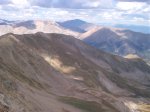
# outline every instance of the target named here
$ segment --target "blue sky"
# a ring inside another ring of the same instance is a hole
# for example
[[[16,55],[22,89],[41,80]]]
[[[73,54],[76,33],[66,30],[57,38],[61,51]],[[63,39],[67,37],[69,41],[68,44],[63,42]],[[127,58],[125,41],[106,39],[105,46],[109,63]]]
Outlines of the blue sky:
[[[4,19],[13,20],[24,20],[33,19],[61,21],[73,19],[80,19],[88,21],[93,23],[104,24],[112,24],[110,25],[121,24],[140,25],[149,26],[150,24],[150,0],[0,0],[0,18]]]

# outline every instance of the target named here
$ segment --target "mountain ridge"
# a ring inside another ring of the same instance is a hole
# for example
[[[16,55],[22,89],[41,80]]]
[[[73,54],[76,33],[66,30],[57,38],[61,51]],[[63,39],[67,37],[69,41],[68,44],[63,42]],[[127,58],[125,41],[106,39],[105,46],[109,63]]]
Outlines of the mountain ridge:
[[[75,20],[70,20],[62,22],[57,22],[59,25],[63,27],[71,30],[76,32],[83,33],[84,33],[89,30],[97,26],[98,25],[95,25],[91,23],[89,23],[79,19],[73,19]]]
[[[47,112],[51,111],[58,112],[64,112],[68,111],[75,112],[81,112],[90,110],[96,112],[102,111],[105,112],[111,111],[112,112],[125,112],[127,111],[132,112],[132,109],[137,110],[140,109],[140,106],[147,105],[149,104],[149,90],[150,68],[145,62],[140,59],[130,59],[130,60],[101,51],[84,43],[80,40],[68,35],[58,34],[53,33],[51,34],[47,34],[41,32],[34,34],[29,34],[17,35],[12,33],[4,35],[0,37],[0,86],[0,97],[0,110],[2,106],[2,111],[8,111],[14,112],[18,111],[22,112],[27,111]],[[137,106],[137,109],[136,109],[131,106],[132,104]],[[142,105],[139,101],[143,102]],[[81,104],[80,106],[77,104]]]
[[[71,35],[76,36],[80,34],[77,32],[72,31],[68,29],[66,29],[60,26],[60,25],[53,21],[49,21],[35,20],[28,20],[26,21],[18,21],[20,22],[14,21],[10,22],[10,24],[1,24],[0,27],[0,32],[1,30],[0,35],[2,35],[8,33],[23,34],[27,34],[39,32],[52,33],[59,33]]]
[[[105,51],[115,54],[123,56],[125,56],[129,54],[134,54],[139,56],[145,59],[149,57],[142,52],[148,52],[150,48],[150,44],[149,46],[150,40],[150,35],[148,34],[146,34],[135,32],[128,30],[117,29],[103,28],[97,28],[99,29],[94,29],[81,35],[80,36],[79,38],[89,44]]]

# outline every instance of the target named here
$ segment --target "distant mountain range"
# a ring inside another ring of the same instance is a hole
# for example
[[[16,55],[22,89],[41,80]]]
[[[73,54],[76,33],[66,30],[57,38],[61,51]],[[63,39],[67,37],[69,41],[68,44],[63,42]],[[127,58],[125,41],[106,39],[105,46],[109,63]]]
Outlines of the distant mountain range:
[[[98,25],[91,23],[89,23],[85,21],[78,19],[73,19],[75,20],[70,20],[62,22],[57,22],[59,25],[63,27],[71,30],[77,32],[84,33],[89,30],[98,26],[108,27],[112,26],[111,27],[129,30],[136,32],[144,33],[146,34],[150,34],[150,26],[137,25],[133,25],[119,24],[114,25],[106,24],[102,24]]]
[[[0,25],[10,25],[14,23],[16,22],[14,21],[10,21],[2,19],[0,19]]]
[[[143,52],[149,52],[150,50],[150,34],[146,34],[135,32],[128,30],[121,29],[109,28],[101,27],[103,28],[99,28],[91,30],[81,35],[80,38],[81,39],[87,43],[93,46],[108,52],[112,52],[111,53],[123,56],[125,56],[129,54],[136,54],[140,56],[144,56]]]
[[[142,32],[137,32],[126,29],[124,28],[127,28],[127,25],[119,25],[116,27],[123,27],[121,28],[117,28],[109,27],[99,26],[80,20],[70,20],[72,21],[68,21],[61,23],[63,27],[70,29],[70,30],[80,32],[81,34],[78,38],[91,45],[99,49],[118,55],[126,57],[130,57],[127,55],[136,55],[143,58],[143,59],[150,60],[150,34],[140,33]],[[136,28],[140,30],[139,28],[143,29],[146,32],[150,30],[148,27],[144,27],[134,26]],[[89,27],[86,27],[87,25]],[[130,29],[132,29],[131,26]],[[85,27],[83,27],[84,25]],[[82,30],[82,34],[81,32]]]
[[[100,26],[90,23],[83,21],[78,19],[65,21],[63,22],[43,21],[38,20],[20,21],[9,21],[0,19],[0,35],[2,35],[8,33],[23,34],[27,34],[39,32],[50,33],[55,33],[71,35],[76,37],[77,38],[82,40],[90,45],[91,45],[97,48],[114,54],[129,57],[126,55],[136,55],[143,58],[143,59],[150,60],[150,34],[146,34],[129,30],[127,29],[108,27]],[[120,25],[116,27],[122,27],[124,26]]]
[[[133,31],[138,32],[149,34],[150,34],[150,26],[134,25],[130,25],[120,24],[116,24],[118,25],[114,25],[114,27],[121,28],[123,28],[128,29]],[[150,24],[150,23],[149,22],[149,24]]]
[[[33,20],[23,21],[14,21],[0,20],[0,35],[2,35],[8,33],[23,34],[27,34],[39,32],[51,33],[55,33],[66,34],[76,36],[80,34],[77,32],[72,31],[68,29],[62,27],[58,24],[56,22],[50,21]]]
[[[70,20],[62,22],[58,22],[59,25],[63,27],[71,30],[76,32],[83,33],[89,30],[98,26],[99,25],[97,25],[90,23],[77,19],[73,20]]]

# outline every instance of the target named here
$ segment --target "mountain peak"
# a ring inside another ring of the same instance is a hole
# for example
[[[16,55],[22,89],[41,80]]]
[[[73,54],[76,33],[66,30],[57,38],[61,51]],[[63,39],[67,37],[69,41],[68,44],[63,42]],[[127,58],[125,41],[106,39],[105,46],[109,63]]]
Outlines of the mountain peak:
[[[81,33],[83,33],[93,28],[94,27],[98,26],[91,23],[89,23],[85,21],[78,19],[73,19],[75,20],[70,20],[62,22],[58,22],[59,25],[63,27],[71,30],[74,31]]]
[[[83,24],[88,23],[84,21],[79,19],[75,19],[71,20],[68,20],[63,22],[72,23]]]

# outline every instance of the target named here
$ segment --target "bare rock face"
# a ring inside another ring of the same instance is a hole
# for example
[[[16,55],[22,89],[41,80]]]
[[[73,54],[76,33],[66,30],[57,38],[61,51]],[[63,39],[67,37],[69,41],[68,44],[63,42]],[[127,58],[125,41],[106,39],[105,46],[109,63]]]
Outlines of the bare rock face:
[[[131,112],[135,111],[146,112],[149,108],[150,102],[150,68],[145,62],[140,59],[125,59],[121,57],[109,54],[92,47],[73,37],[61,34],[48,34],[42,33],[30,34],[18,35],[10,33],[0,37],[0,112]]]

